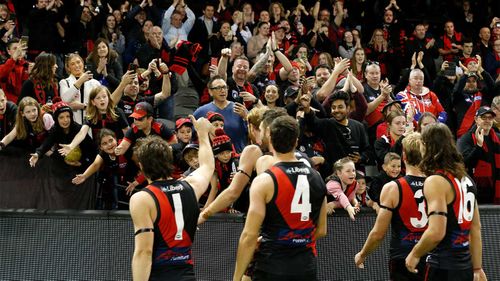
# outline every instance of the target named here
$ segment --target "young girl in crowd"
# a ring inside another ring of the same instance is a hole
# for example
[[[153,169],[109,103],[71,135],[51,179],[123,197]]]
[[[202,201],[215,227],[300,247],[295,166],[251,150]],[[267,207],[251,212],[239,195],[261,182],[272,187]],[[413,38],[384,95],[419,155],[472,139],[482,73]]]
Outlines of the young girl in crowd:
[[[387,183],[400,177],[401,175],[401,164],[402,166],[401,156],[393,152],[390,152],[385,155],[384,159],[384,163],[382,166],[382,170],[379,175],[375,176],[372,181],[368,190],[368,195],[370,199],[373,203],[372,207],[377,213],[378,211],[380,202],[379,200],[381,191],[383,186]]]
[[[31,150],[35,149],[41,145],[45,139],[49,130],[54,124],[53,117],[49,114],[42,112],[40,105],[36,100],[30,97],[24,97],[19,103],[16,119],[16,124],[13,130],[1,140],[0,145],[2,148],[8,145],[16,139],[21,142],[20,146],[27,148]]]
[[[76,147],[87,137],[89,130],[92,130],[92,136],[96,137],[101,129],[106,128],[114,132],[118,139],[122,139],[128,128],[128,122],[122,110],[114,106],[111,97],[109,90],[103,86],[98,86],[91,91],[89,95],[89,103],[87,109],[87,115],[83,125],[78,133],[72,141],[68,144],[62,144],[59,151],[63,157]]]
[[[73,111],[66,102],[58,102],[52,105],[53,116],[55,123],[49,132],[47,138],[43,141],[42,145],[37,148],[35,153],[31,154],[31,158],[29,160],[30,166],[34,168],[39,159],[55,145],[58,145],[64,143],[69,143],[81,129],[81,125],[73,121]],[[87,135],[78,148],[75,147],[64,159],[67,164],[73,166],[87,166],[96,154],[96,150],[92,142],[91,138]]]
[[[356,192],[359,187],[359,185],[356,180],[356,169],[353,161],[346,157],[338,160],[334,163],[334,174],[330,175],[326,180],[327,184],[326,185],[329,195],[333,196],[333,200],[327,204],[327,210],[328,214],[332,214],[335,208],[344,208],[347,212],[351,220],[355,220],[355,215],[359,210],[359,203],[356,198]]]
[[[82,184],[87,179],[94,174],[99,171],[99,188],[97,194],[97,209],[118,209],[118,185],[124,181],[123,178],[125,172],[126,160],[125,156],[116,156],[114,151],[117,145],[117,140],[114,132],[108,129],[102,129],[96,137],[97,143],[100,150],[93,163],[87,168],[83,174],[78,174],[73,178],[72,183],[76,185]]]

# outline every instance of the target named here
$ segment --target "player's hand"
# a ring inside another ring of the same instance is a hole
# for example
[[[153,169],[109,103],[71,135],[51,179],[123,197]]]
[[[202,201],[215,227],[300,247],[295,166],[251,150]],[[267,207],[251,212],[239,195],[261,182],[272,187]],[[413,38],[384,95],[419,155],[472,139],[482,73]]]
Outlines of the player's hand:
[[[405,260],[405,264],[407,269],[412,273],[418,273],[418,271],[416,268],[420,260],[421,259],[416,257],[411,253],[410,253]]]
[[[327,204],[327,215],[331,215],[336,212],[335,211],[334,203],[332,202],[328,203]]]
[[[473,281],[487,281],[487,278],[482,268],[481,269],[475,270],[474,271],[474,277]]]
[[[361,255],[361,252],[359,252],[355,255],[355,259],[354,257],[356,267],[361,268],[359,269],[364,269],[364,263],[366,258]]]
[[[86,177],[82,174],[78,174],[75,176],[76,177],[72,179],[72,183],[76,185],[78,185],[82,183],[86,180]]]
[[[205,118],[203,117],[198,118],[200,119],[196,119],[193,115],[189,115],[189,117],[191,120],[195,129],[198,133],[200,135],[204,135],[202,134],[208,135],[213,133],[215,129],[211,123]]]

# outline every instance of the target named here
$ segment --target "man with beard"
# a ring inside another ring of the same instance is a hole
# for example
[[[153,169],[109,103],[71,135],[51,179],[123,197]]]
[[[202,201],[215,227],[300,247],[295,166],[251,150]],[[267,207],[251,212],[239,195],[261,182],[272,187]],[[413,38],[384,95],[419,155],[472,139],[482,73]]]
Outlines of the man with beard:
[[[470,58],[466,60],[465,65],[467,67],[468,73],[460,78],[454,92],[453,101],[453,106],[457,116],[456,122],[457,126],[457,138],[461,137],[464,134],[470,129],[474,122],[476,111],[483,105],[489,104],[491,101],[490,93],[494,83],[490,75],[483,70],[476,58]],[[484,82],[484,85],[479,86]],[[482,79],[478,76],[481,75]]]
[[[493,128],[493,123],[496,116],[495,112],[487,106],[483,106],[477,110],[474,119],[475,125],[457,141],[458,150],[462,153],[469,175],[472,175],[478,189],[477,199],[479,203],[486,204],[500,204],[500,145],[499,136]]]
[[[332,118],[326,119],[319,119],[310,108],[311,98],[308,94],[300,97],[300,103],[304,112],[304,120],[307,127],[325,142],[325,163],[322,167],[327,168],[321,173],[327,175],[331,173],[331,168],[334,162],[344,157],[349,157],[355,164],[360,165],[366,164],[370,159],[369,144],[365,126],[361,122],[348,118],[348,114],[350,110],[350,95],[343,91],[337,91],[331,97],[331,112]]]
[[[330,76],[330,73],[327,73],[325,67],[318,67],[315,72],[317,84],[318,87],[313,88],[313,96],[320,102],[322,102],[332,94],[338,82],[345,77],[344,75],[349,66],[349,59],[342,59],[341,61],[336,63],[334,68]],[[316,88],[320,88],[316,90]]]
[[[426,29],[424,24],[416,24],[414,31],[414,36],[410,37],[407,42],[406,49],[406,57],[409,64],[414,53],[418,54],[422,50],[424,54],[422,60],[423,64],[429,73],[431,81],[436,77],[436,69],[434,59],[438,57],[439,54],[435,44],[435,39],[430,37],[426,37]]]

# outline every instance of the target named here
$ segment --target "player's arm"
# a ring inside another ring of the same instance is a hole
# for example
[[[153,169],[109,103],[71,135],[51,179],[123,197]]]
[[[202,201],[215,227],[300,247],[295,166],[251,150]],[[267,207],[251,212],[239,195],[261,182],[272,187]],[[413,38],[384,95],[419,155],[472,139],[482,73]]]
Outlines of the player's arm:
[[[406,259],[406,266],[410,272],[416,272],[415,266],[416,267],[421,257],[429,252],[436,247],[446,234],[447,214],[447,204],[452,201],[453,196],[449,182],[444,177],[435,175],[428,177],[425,181],[423,191],[427,203],[428,217],[428,226],[419,241],[412,250]],[[450,194],[447,194],[447,188]]]
[[[256,165],[256,171],[257,175],[261,175],[260,174],[268,169],[274,164],[275,160],[273,156],[269,155],[264,155],[258,159]]]
[[[199,158],[199,168],[194,171],[186,180],[193,188],[195,192],[197,200],[204,194],[208,187],[211,179],[214,172],[215,166],[215,162],[213,153],[209,138],[209,132],[214,129],[210,122],[206,119],[202,117],[196,120],[194,116],[190,115],[190,117],[194,127],[198,134],[199,142],[199,150],[198,154]]]
[[[470,250],[472,258],[472,262],[474,271],[474,280],[480,281],[487,280],[486,276],[482,268],[482,248],[481,227],[480,218],[479,214],[477,201],[476,201],[474,213],[471,226],[470,233]]]
[[[232,181],[228,188],[227,188],[221,193],[216,198],[200,215],[199,219],[199,223],[203,223],[207,219],[213,214],[218,212],[229,206],[238,199],[247,184],[254,169],[256,161],[262,154],[260,148],[254,145],[250,145],[245,147],[240,157],[238,172],[234,176]]]
[[[134,226],[135,240],[134,252],[132,262],[132,268],[133,280],[136,281],[148,280],[150,275],[152,260],[152,253],[154,237],[154,232],[147,229],[154,229],[153,221],[150,214],[154,204],[152,197],[145,192],[137,192],[131,198],[129,207]]]
[[[315,239],[318,239],[323,237],[327,235],[327,201],[326,196],[322,204],[320,211],[318,223],[315,233]]]
[[[248,265],[252,259],[257,245],[257,241],[259,234],[260,228],[264,219],[266,211],[266,199],[272,197],[272,191],[273,182],[270,176],[266,174],[263,174],[254,179],[250,189],[250,204],[244,228],[240,237],[237,254],[235,270],[233,277],[233,281],[240,281]]]
[[[364,268],[364,262],[368,255],[375,251],[383,240],[391,222],[393,209],[398,205],[399,197],[399,191],[395,182],[388,182],[382,189],[380,197],[380,202],[382,206],[387,208],[381,208],[377,215],[377,218],[374,226],[370,232],[361,251],[355,256],[355,262],[356,266],[360,268]]]

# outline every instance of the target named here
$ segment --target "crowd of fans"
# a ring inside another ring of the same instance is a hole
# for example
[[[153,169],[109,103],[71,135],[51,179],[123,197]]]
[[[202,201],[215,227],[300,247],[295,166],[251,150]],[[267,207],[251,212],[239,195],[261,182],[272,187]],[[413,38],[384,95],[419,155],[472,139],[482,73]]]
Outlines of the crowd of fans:
[[[228,0],[200,3],[190,0],[159,1],[151,0],[89,0],[73,1],[51,0],[20,1],[2,0],[0,6],[0,140],[0,150],[15,146],[31,151],[26,163],[34,168],[41,157],[48,156],[74,167],[73,184],[78,185],[97,173],[98,209],[118,208],[119,198],[147,184],[135,162],[134,147],[145,135],[158,135],[171,143],[175,158],[175,177],[187,176],[198,165],[196,135],[188,115],[207,118],[218,129],[212,139],[216,168],[210,188],[202,202],[208,204],[229,184],[238,168],[239,153],[250,143],[260,144],[260,121],[266,108],[283,108],[300,122],[302,131],[297,148],[324,177],[333,200],[329,207],[329,212],[338,207],[346,208],[352,218],[360,205],[367,204],[376,209],[381,186],[405,173],[402,164],[402,141],[406,135],[435,122],[445,123],[453,131],[470,175],[477,182],[479,203],[500,204],[500,18],[494,16],[499,10],[494,1],[416,1],[410,4],[399,1],[299,1],[298,5],[278,2],[258,3]],[[228,211],[245,211],[245,201],[234,205]]]

